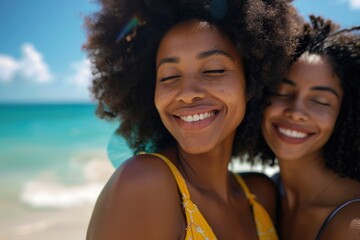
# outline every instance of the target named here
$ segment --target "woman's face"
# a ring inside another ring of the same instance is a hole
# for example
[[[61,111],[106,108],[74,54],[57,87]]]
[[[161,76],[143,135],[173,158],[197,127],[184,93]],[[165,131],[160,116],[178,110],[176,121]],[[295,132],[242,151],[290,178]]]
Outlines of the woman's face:
[[[340,109],[343,96],[343,92],[340,81],[333,72],[330,65],[323,58],[318,55],[312,54],[305,54],[296,62],[291,66],[288,73],[279,85],[276,91],[270,99],[271,104],[264,110],[264,117],[262,128],[263,135],[267,143],[280,161],[283,159],[289,159],[293,160],[302,159],[310,159],[322,157],[322,149],[332,134]]]
[[[242,60],[238,53],[234,44],[215,27],[203,22],[193,20],[178,24],[167,32],[161,42],[157,54],[157,75],[155,93],[155,105],[165,126],[185,151],[192,154],[208,152],[223,143],[232,144],[236,129],[241,122],[245,112],[246,100],[245,91],[246,87]]]

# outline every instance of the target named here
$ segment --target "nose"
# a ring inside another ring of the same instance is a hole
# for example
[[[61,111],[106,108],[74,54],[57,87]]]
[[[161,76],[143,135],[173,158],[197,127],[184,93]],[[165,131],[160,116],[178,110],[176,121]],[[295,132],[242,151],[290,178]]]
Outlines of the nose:
[[[206,94],[206,92],[203,86],[202,87],[201,79],[193,76],[188,76],[190,77],[183,78],[176,100],[187,104],[191,104],[198,100],[205,98]]]
[[[308,120],[308,115],[306,111],[306,109],[303,103],[298,99],[294,99],[286,108],[284,111],[285,116],[295,121],[304,121]]]

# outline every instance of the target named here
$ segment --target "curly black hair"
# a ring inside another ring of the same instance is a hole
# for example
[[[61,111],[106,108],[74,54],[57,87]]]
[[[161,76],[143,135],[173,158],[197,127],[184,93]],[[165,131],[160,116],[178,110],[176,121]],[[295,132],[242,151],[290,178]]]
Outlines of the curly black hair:
[[[176,143],[174,139],[163,125],[154,104],[154,96],[156,73],[155,57],[159,43],[163,35],[173,26],[181,22],[192,19],[196,19],[208,22],[230,37],[244,60],[244,66],[247,85],[247,93],[251,98],[243,122],[238,129],[233,149],[233,156],[237,156],[246,149],[260,123],[257,110],[260,97],[265,86],[275,84],[283,74],[286,69],[286,65],[295,47],[294,35],[295,23],[299,19],[296,11],[289,0],[112,0],[97,0],[101,7],[98,12],[86,17],[85,24],[88,34],[88,38],[84,46],[93,65],[93,81],[92,90],[94,97],[98,102],[97,114],[102,118],[120,120],[120,125],[117,132],[125,138],[129,146],[136,153],[140,151],[158,151]]]
[[[339,30],[339,25],[330,20],[326,20],[319,16],[310,15],[310,23],[303,24],[303,32],[298,38],[298,45],[291,62],[295,62],[298,59],[305,53],[316,54],[322,56],[325,61],[332,67],[333,72],[340,80],[344,94],[337,121],[332,134],[328,142],[324,145],[323,152],[326,167],[343,177],[348,177],[360,181],[360,33],[359,35],[360,26]],[[275,155],[266,144],[264,139],[260,136],[256,152],[261,152],[261,159],[266,160],[274,161]]]

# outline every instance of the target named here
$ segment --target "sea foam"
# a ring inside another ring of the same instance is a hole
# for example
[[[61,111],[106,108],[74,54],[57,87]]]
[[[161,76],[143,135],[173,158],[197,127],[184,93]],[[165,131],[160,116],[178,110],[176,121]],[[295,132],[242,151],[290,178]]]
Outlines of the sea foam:
[[[21,203],[34,208],[68,208],[78,206],[84,204],[94,204],[104,185],[114,170],[109,161],[97,159],[92,159],[91,161],[87,161],[79,175],[79,179],[82,179],[82,183],[72,184],[66,183],[59,178],[59,176],[47,177],[47,179],[42,179],[40,176],[25,183],[20,198]]]
[[[27,205],[37,208],[66,208],[80,205],[84,203],[88,203],[93,204],[96,200],[104,184],[98,183],[90,183],[85,185],[73,186],[66,186],[59,183],[55,183],[39,182],[33,181],[26,183],[25,188],[21,196],[21,201]]]

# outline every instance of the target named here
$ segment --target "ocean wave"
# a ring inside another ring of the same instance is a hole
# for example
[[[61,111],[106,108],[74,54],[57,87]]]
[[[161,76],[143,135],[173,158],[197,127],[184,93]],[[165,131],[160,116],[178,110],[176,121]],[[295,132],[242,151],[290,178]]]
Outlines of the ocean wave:
[[[85,185],[73,186],[68,186],[57,183],[39,182],[34,181],[26,183],[24,190],[21,196],[21,202],[29,206],[36,208],[67,208],[81,205],[85,203],[93,204],[96,200],[104,185],[103,183],[90,183]]]
[[[84,204],[94,204],[97,198],[109,177],[113,173],[114,169],[107,160],[101,159],[93,159],[85,162],[81,161],[77,158],[76,162],[81,171],[77,174],[77,178],[81,179],[81,183],[72,183],[74,184],[65,183],[59,174],[54,172],[49,173],[49,171],[41,173],[34,179],[27,181],[24,185],[20,197],[20,202],[30,207],[37,208],[68,208],[78,206]],[[80,168],[79,162],[83,163]]]

